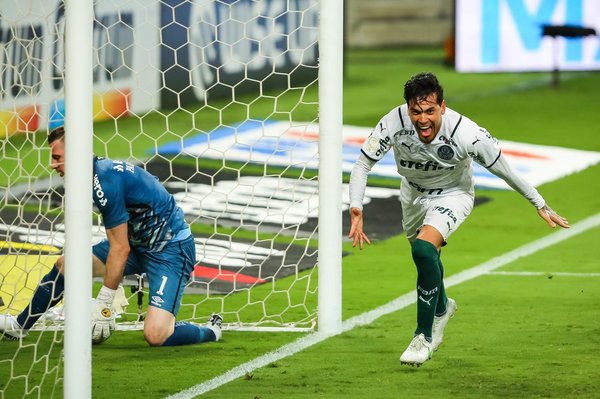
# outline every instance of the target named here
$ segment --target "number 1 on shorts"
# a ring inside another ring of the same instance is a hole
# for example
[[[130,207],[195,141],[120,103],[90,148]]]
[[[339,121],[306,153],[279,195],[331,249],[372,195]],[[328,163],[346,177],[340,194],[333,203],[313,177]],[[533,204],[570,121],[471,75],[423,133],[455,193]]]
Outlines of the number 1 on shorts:
[[[168,277],[163,275],[161,278],[162,278],[162,281],[158,291],[157,290],[156,294],[161,295],[163,295],[164,294],[163,289],[165,288],[168,278]]]

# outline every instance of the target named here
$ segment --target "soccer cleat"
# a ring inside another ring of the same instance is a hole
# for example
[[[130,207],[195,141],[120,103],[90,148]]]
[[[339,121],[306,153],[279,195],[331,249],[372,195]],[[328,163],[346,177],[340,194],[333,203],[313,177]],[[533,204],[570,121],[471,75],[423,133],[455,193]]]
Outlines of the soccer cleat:
[[[18,322],[15,316],[9,315],[0,315],[0,334],[10,340],[17,340],[22,338],[26,336],[28,332],[21,327]]]
[[[210,329],[214,332],[216,339],[217,342],[221,339],[222,333],[221,327],[222,327],[223,318],[221,315],[214,313],[209,318],[206,327]]]
[[[441,316],[435,316],[434,319],[432,331],[432,350],[436,351],[443,340],[444,330],[448,322],[453,316],[457,309],[456,301],[448,297],[446,307],[446,313]]]
[[[401,364],[406,364],[416,366],[418,367],[428,360],[432,358],[432,348],[431,343],[428,342],[423,334],[418,334],[420,335],[415,336],[411,342],[408,347],[403,353],[400,358]]]

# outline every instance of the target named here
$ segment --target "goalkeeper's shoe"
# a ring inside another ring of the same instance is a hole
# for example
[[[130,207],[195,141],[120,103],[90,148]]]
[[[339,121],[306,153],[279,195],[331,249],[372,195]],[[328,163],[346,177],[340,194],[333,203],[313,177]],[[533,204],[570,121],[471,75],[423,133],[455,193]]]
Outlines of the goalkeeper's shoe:
[[[415,336],[411,342],[408,347],[403,353],[400,358],[401,364],[406,364],[419,367],[421,365],[432,357],[432,344],[426,340],[424,334],[420,334]]]
[[[28,334],[28,331],[23,329],[18,322],[16,317],[11,315],[0,315],[0,334],[8,339],[12,340],[16,340],[20,339],[24,337]]]
[[[221,339],[222,333],[221,327],[222,327],[223,318],[221,315],[214,313],[209,318],[206,327],[210,329],[214,332],[216,338],[215,341],[219,341]]]
[[[446,307],[446,311],[443,315],[439,316],[435,316],[432,329],[432,350],[436,351],[443,340],[444,330],[448,322],[453,316],[457,309],[456,301],[448,297]]]

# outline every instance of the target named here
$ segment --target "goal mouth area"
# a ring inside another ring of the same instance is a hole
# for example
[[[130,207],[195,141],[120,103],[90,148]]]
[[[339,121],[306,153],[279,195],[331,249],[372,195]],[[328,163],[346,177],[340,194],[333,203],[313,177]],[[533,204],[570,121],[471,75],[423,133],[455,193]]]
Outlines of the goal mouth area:
[[[279,325],[275,325],[271,322],[243,323],[223,323],[222,327],[222,331],[257,332],[294,332],[305,333],[316,332],[317,323],[316,319],[311,319],[309,327],[304,327],[305,324],[301,324],[291,323]],[[47,331],[51,332],[64,331],[64,322],[52,322],[45,324],[37,323],[30,331],[42,332]],[[140,322],[121,322],[116,324],[116,331],[143,331],[144,323]],[[189,322],[197,326],[205,326],[205,323],[201,323]]]

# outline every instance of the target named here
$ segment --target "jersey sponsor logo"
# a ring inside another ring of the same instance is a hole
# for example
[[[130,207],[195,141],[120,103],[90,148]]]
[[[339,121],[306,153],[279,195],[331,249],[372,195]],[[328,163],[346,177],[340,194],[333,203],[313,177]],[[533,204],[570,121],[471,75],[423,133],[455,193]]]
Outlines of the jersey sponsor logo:
[[[485,129],[480,127],[479,130],[482,134],[483,133],[486,138],[492,141],[497,144],[498,142],[498,140],[494,137]]]
[[[422,193],[425,193],[429,195],[441,195],[444,190],[441,188],[435,188],[431,189],[425,188],[416,183],[409,181],[409,185],[418,191]]]
[[[485,165],[485,160],[483,157],[478,155],[473,152],[468,152],[468,154],[471,158],[475,160],[481,165]]]
[[[434,161],[421,162],[401,159],[397,161],[401,167],[409,169],[414,169],[426,171],[449,170],[453,170],[455,166],[445,167]]]
[[[106,205],[108,201],[105,197],[103,190],[98,178],[97,174],[94,174],[93,185],[93,189],[94,193],[97,198],[99,203],[102,207]]]
[[[409,129],[403,128],[394,134],[394,139],[397,139],[402,136],[412,136],[415,134],[415,130],[413,129]]]
[[[451,137],[449,138],[444,135],[440,135],[442,136],[439,136],[439,140],[442,141],[447,144],[454,146],[454,147],[458,147],[458,146],[455,141]]]
[[[421,287],[422,286],[417,286],[417,289],[420,294],[427,296],[435,294],[438,290],[438,287],[434,287],[434,288],[430,290],[426,290]]]
[[[445,160],[449,160],[453,158],[454,156],[454,150],[448,145],[444,145],[440,147],[439,147],[437,151],[438,156],[442,159]]]
[[[391,140],[389,136],[385,137],[385,139],[379,139],[376,137],[370,136],[367,142],[366,148],[368,153],[372,154],[374,153],[376,157],[382,156],[388,148]]]
[[[438,212],[443,215],[447,215],[455,224],[457,221],[457,219],[450,208],[443,207],[439,206],[435,206],[433,209],[433,210]]]

